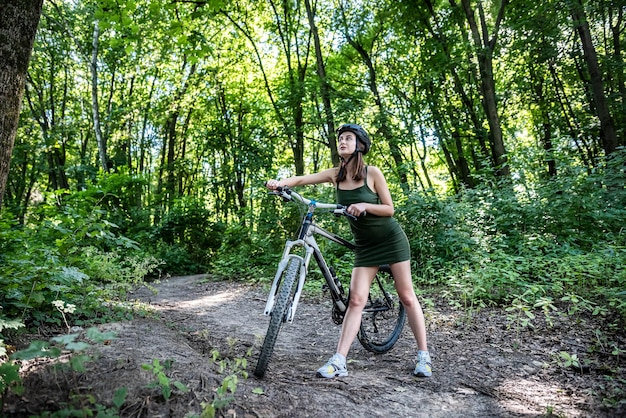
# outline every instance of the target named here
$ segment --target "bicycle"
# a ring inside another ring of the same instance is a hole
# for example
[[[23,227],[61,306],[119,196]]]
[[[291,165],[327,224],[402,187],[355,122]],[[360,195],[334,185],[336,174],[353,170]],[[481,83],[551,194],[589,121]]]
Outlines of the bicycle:
[[[298,304],[303,290],[310,261],[314,258],[324,278],[323,291],[329,292],[332,302],[332,318],[334,323],[338,325],[342,324],[350,296],[345,294],[341,281],[337,277],[333,268],[326,263],[315,237],[317,235],[352,250],[356,249],[353,243],[315,224],[314,213],[316,209],[323,209],[333,213],[337,216],[345,216],[356,220],[357,218],[347,212],[344,205],[329,203],[323,203],[308,199],[286,187],[280,187],[270,193],[282,198],[286,202],[295,201],[308,207],[308,211],[304,214],[296,240],[286,240],[283,253],[268,296],[264,313],[270,320],[254,373],[259,379],[265,375],[278,335],[283,324],[293,322]],[[369,351],[380,354],[389,351],[397,341],[400,336],[406,321],[406,312],[397,295],[391,270],[388,265],[381,265],[372,283],[357,337],[362,346]],[[297,248],[301,249],[301,255],[293,253]]]

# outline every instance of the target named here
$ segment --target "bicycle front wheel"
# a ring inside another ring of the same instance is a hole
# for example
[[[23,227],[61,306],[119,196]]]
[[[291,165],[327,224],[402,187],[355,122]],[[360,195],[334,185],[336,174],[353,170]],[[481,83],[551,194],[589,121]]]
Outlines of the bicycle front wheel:
[[[296,278],[298,277],[301,263],[299,259],[292,258],[282,275],[277,293],[277,298],[271,313],[270,320],[264,341],[260,351],[259,358],[254,373],[259,379],[265,375],[269,362],[274,350],[275,343],[282,325],[286,320],[294,295]]]
[[[389,266],[380,266],[379,270],[371,285],[368,300],[363,312],[360,329],[357,336],[364,348],[375,353],[385,353],[393,347],[401,335],[406,319],[406,312],[404,306],[400,301],[396,291],[393,277]]]

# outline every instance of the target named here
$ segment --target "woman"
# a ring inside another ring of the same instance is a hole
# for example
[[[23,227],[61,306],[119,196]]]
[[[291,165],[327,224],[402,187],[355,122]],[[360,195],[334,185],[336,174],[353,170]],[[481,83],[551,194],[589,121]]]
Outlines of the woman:
[[[347,212],[357,217],[357,221],[349,220],[356,246],[354,266],[350,286],[350,301],[345,316],[336,352],[317,372],[318,376],[328,378],[347,376],[346,357],[360,327],[362,312],[366,303],[370,287],[380,264],[390,264],[399,297],[406,309],[410,327],[418,345],[418,352],[414,375],[421,377],[428,377],[432,375],[430,357],[428,352],[424,316],[413,287],[410,265],[410,250],[408,240],[403,230],[393,217],[394,208],[391,196],[384,176],[378,168],[364,165],[363,157],[371,148],[371,141],[367,133],[361,126],[354,124],[345,124],[338,129],[338,143],[341,162],[340,166],[309,175],[297,176],[281,180],[270,180],[266,184],[270,191],[283,186],[291,187],[328,182],[335,184],[338,203],[347,206]]]

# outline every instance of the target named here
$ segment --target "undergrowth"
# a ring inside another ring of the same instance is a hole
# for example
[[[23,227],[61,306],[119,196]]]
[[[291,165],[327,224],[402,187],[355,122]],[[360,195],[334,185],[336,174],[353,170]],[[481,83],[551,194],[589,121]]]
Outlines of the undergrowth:
[[[557,178],[527,184],[520,180],[480,186],[449,197],[420,193],[412,194],[396,206],[396,216],[410,240],[415,288],[438,287],[449,303],[469,311],[497,305],[507,313],[508,326],[517,331],[531,328],[539,315],[549,326],[556,315],[590,315],[602,317],[607,328],[621,330],[626,319],[626,239],[626,176],[623,155],[593,172],[573,169]],[[34,209],[24,223],[17,223],[6,210],[0,220],[0,355],[0,390],[19,389],[19,376],[7,356],[15,349],[10,343],[20,332],[43,326],[66,326],[69,305],[75,325],[87,326],[133,315],[126,305],[133,289],[173,268],[209,268],[214,277],[265,283],[271,282],[285,239],[293,238],[303,212],[294,205],[282,205],[274,201],[263,206],[261,219],[223,224],[214,220],[197,201],[181,201],[150,230],[145,219],[135,222],[114,208],[115,199],[108,199],[109,193],[93,193],[99,201],[77,192],[65,205],[44,204]],[[349,280],[353,255],[343,248],[320,240],[320,246],[329,265],[333,266],[346,287]],[[346,220],[320,216],[324,227],[345,237],[351,236]],[[563,365],[581,364],[579,358],[565,352],[556,358]],[[626,347],[610,341],[605,344],[616,357],[623,357]],[[321,284],[319,272],[313,267],[307,287]],[[225,397],[236,380],[232,378],[222,390]],[[52,304],[62,298],[63,306]],[[327,194],[321,200],[333,199]]]

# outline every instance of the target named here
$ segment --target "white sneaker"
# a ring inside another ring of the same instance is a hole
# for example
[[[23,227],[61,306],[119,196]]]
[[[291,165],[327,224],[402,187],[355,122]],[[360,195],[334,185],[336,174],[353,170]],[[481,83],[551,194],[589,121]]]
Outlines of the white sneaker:
[[[326,378],[343,377],[347,376],[348,373],[345,362],[336,354],[330,358],[324,366],[320,367],[317,371],[317,376]]]
[[[422,377],[428,377],[432,376],[431,359],[428,351],[422,351],[418,351],[417,363],[415,369],[413,373],[415,376]]]

